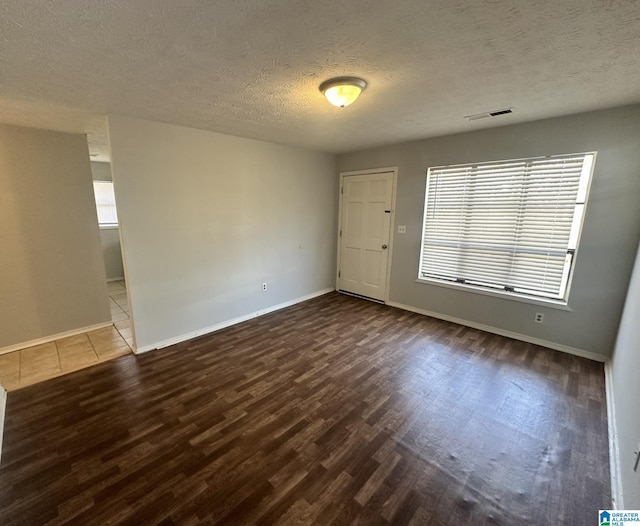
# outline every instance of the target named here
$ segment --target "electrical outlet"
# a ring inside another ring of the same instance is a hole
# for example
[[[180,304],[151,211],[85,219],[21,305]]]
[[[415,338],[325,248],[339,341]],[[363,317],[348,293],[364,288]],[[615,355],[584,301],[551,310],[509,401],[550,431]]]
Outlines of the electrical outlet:
[[[267,291],[267,284],[265,281],[262,285],[262,290],[263,292]]]
[[[542,313],[536,313],[534,319],[535,322],[540,324],[543,323],[544,318],[544,314]]]
[[[406,225],[399,225],[397,231],[400,234],[406,234],[407,229]]]

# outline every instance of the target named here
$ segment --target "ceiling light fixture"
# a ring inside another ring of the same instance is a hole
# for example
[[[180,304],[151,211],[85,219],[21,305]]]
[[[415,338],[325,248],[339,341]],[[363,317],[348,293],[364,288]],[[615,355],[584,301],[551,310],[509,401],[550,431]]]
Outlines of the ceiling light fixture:
[[[367,84],[365,80],[355,77],[338,77],[323,82],[319,87],[320,90],[331,104],[337,107],[345,107],[350,105],[358,98],[362,91],[366,88]]]

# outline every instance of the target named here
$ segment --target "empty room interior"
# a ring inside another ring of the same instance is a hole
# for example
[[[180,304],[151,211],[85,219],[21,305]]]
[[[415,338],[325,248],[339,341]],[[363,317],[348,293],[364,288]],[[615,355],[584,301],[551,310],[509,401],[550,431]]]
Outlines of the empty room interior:
[[[463,525],[615,524],[621,510],[640,510],[640,5],[628,0],[523,0],[370,2],[123,0],[5,0],[0,11],[0,524]]]

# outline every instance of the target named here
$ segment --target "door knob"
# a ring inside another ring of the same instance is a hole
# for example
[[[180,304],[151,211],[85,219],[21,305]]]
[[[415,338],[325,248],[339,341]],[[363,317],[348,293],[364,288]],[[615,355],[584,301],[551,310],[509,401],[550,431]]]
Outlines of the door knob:
[[[381,248],[383,249],[383,250],[388,248],[387,244],[383,244]]]

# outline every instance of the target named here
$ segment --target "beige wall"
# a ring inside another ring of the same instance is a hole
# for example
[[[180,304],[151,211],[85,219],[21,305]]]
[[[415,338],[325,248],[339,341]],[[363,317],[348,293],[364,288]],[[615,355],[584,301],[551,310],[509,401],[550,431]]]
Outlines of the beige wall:
[[[466,133],[382,147],[338,156],[338,171],[346,171],[398,165],[396,225],[407,225],[406,235],[395,234],[390,289],[391,301],[419,309],[579,350],[606,358],[612,352],[640,231],[640,105],[631,106]],[[570,312],[416,282],[421,236],[426,170],[429,166],[579,152],[598,150],[597,160],[569,302]],[[544,324],[534,324],[535,312],[544,312]]]
[[[85,136],[4,125],[0,125],[0,238],[2,242],[0,261],[0,348],[9,346],[108,321],[110,316],[91,177],[88,149]]]
[[[137,349],[145,350],[280,305],[334,286],[337,188],[334,156],[301,149],[154,122],[111,116],[109,122],[112,167],[122,238],[122,246]],[[262,282],[269,284],[266,293],[261,290]]]

